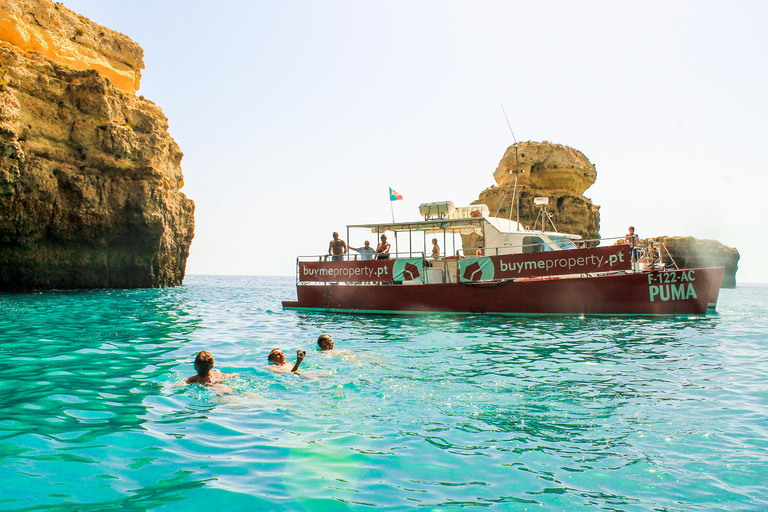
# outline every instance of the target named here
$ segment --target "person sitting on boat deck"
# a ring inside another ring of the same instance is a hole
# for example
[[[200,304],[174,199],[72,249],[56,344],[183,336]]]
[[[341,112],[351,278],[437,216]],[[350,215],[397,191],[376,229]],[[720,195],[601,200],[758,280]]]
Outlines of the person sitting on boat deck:
[[[332,234],[333,239],[329,245],[329,249],[328,254],[332,256],[332,261],[341,261],[343,257],[347,252],[347,246],[344,240],[340,239],[337,231]]]
[[[431,255],[432,259],[436,260],[440,260],[440,248],[438,244],[437,238],[433,238],[432,241],[433,246]]]
[[[378,245],[376,251],[377,255],[377,260],[389,260],[389,255],[390,245],[387,241],[386,235],[381,235],[381,241]]]
[[[484,256],[484,253],[482,244],[479,244],[476,250],[476,257],[480,257]]]
[[[350,246],[349,249],[358,252],[361,256],[361,260],[371,260],[376,251],[370,246],[370,242],[366,240],[363,247],[355,248]]]
[[[647,252],[647,259],[649,264],[654,267],[661,264],[661,254],[659,248],[653,243],[655,242],[650,242]]]
[[[629,226],[628,229],[629,233],[625,237],[625,243],[632,246],[631,253],[631,261],[637,261],[638,251],[637,244],[638,240],[638,236],[635,234],[635,230],[634,226]]]
[[[194,367],[198,374],[185,380],[184,383],[190,384],[194,383],[218,387],[227,389],[220,389],[220,391],[232,391],[226,386],[221,383],[222,379],[228,377],[235,377],[237,374],[224,374],[217,370],[213,370],[214,364],[214,358],[208,351],[200,351],[197,355],[194,362]]]
[[[269,353],[268,358],[270,365],[266,368],[276,373],[285,373],[292,372],[297,373],[300,365],[307,353],[301,350],[297,350],[297,360],[291,369],[290,365],[287,362],[284,354],[280,348],[275,348]]]

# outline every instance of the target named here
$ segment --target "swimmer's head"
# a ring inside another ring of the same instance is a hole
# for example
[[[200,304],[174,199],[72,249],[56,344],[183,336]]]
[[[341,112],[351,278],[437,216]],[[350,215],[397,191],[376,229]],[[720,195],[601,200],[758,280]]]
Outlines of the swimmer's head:
[[[333,350],[333,344],[332,337],[327,334],[323,334],[318,337],[317,343],[321,350]]]
[[[280,348],[275,348],[269,353],[268,357],[268,361],[273,363],[280,364],[285,364],[285,356],[283,352],[282,352]]]
[[[199,373],[208,373],[213,368],[214,364],[214,360],[213,355],[206,351],[200,351],[197,355],[195,360],[194,365],[195,370]]]

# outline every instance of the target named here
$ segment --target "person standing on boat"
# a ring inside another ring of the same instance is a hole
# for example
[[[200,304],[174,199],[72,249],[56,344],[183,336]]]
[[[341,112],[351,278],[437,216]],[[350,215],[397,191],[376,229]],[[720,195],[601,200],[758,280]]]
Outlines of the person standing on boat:
[[[390,245],[387,241],[386,235],[381,235],[381,241],[378,245],[376,251],[378,260],[388,260],[390,255],[389,256]]]
[[[625,243],[632,247],[631,252],[631,259],[633,262],[637,260],[637,247],[638,237],[635,233],[635,229],[633,225],[628,227],[629,233],[625,237]]]
[[[661,254],[659,249],[654,243],[650,241],[647,253],[647,259],[652,268],[656,268],[657,266],[661,266]]]
[[[435,238],[432,239],[432,244],[433,244],[431,257],[435,260],[440,260],[440,248],[438,244],[438,240]]]
[[[331,255],[333,261],[339,261],[343,260],[343,256],[347,253],[347,246],[344,240],[340,239],[338,232],[333,232],[333,239],[330,243],[329,248],[329,255]]]
[[[371,260],[376,251],[370,246],[370,242],[366,240],[363,247],[355,248],[350,246],[349,249],[358,252],[361,256],[361,260]]]

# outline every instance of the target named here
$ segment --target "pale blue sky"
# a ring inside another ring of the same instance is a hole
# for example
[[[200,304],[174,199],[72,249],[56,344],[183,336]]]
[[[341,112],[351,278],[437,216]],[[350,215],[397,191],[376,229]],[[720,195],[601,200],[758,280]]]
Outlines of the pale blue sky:
[[[184,192],[196,202],[196,233],[187,267],[188,274],[293,275],[296,255],[325,253],[333,230],[343,233],[346,225],[390,220],[389,186],[405,197],[394,204],[396,220],[418,219],[418,203],[445,200],[466,205],[493,183],[492,173],[512,140],[500,107],[505,108],[518,140],[551,141],[581,150],[597,167],[597,183],[584,194],[601,207],[601,236],[621,236],[632,223],[641,236],[682,235],[716,239],[741,251],[738,282],[768,282],[766,235],[757,229],[768,217],[768,68],[767,1],[642,1],[289,1],[64,0],[64,5],[96,22],[128,35],[145,49],[145,68],[139,93],[158,104],[169,118],[170,132],[183,150]],[[362,246],[363,236],[357,233],[350,242]]]

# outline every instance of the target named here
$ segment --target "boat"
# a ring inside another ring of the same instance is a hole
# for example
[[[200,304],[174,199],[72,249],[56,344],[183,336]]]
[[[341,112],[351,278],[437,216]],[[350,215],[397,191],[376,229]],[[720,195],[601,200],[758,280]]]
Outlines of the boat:
[[[658,247],[646,246],[634,238],[583,240],[581,236],[558,232],[546,210],[546,198],[535,198],[541,214],[532,228],[521,225],[518,221],[492,216],[485,205],[455,206],[449,201],[421,204],[419,210],[424,219],[419,221],[347,225],[347,241],[356,229],[379,238],[388,233],[394,250],[375,259],[362,259],[371,256],[347,253],[339,262],[327,255],[301,256],[296,259],[296,280],[297,300],[282,301],[283,308],[289,310],[366,314],[409,314],[432,313],[534,315],[703,315],[715,311],[724,269],[720,267],[681,269],[661,264]],[[452,239],[453,251],[433,256],[426,251],[434,237],[447,246]]]

